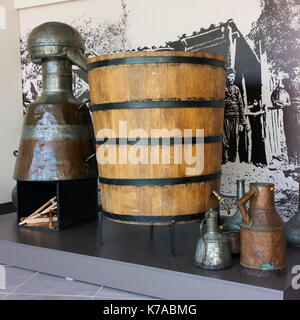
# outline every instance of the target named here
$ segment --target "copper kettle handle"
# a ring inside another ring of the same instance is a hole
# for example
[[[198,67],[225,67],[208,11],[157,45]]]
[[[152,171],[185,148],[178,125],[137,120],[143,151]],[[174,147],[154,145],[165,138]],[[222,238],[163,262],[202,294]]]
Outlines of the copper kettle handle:
[[[250,200],[250,198],[257,194],[257,190],[255,187],[251,187],[249,191],[241,198],[237,201],[238,208],[240,209],[241,213],[246,224],[250,224],[251,220],[250,216],[245,206],[245,203]]]
[[[200,238],[203,239],[204,239],[203,232],[203,224],[207,217],[205,216],[200,225]]]

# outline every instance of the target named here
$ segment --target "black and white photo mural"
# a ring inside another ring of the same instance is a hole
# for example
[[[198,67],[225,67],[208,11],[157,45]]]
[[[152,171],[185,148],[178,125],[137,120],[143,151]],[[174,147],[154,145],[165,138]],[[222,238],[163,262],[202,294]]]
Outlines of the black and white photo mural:
[[[251,182],[271,182],[275,184],[275,196],[278,212],[285,221],[289,219],[297,209],[298,197],[298,176],[297,169],[300,165],[300,4],[300,0],[253,0],[249,1],[229,0],[225,2],[221,0],[208,1],[200,0],[151,0],[83,0],[20,10],[21,48],[24,104],[28,103],[36,98],[41,89],[41,77],[40,68],[29,61],[26,48],[26,40],[29,33],[35,26],[47,21],[61,21],[72,25],[82,34],[86,42],[86,56],[90,57],[102,54],[132,50],[160,50],[203,51],[224,55],[227,59],[227,79],[226,79],[221,190],[222,194],[229,197],[229,202],[234,209],[236,192],[236,179],[244,179],[247,185]],[[75,70],[74,88],[76,97],[80,99],[88,98],[89,94],[87,74],[79,70]]]

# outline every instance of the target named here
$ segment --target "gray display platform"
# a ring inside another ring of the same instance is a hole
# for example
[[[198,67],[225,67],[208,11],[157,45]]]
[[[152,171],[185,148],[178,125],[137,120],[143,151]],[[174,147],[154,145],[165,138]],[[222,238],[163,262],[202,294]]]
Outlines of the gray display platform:
[[[115,223],[103,220],[103,245],[99,245],[99,227],[97,221],[61,232],[50,232],[19,228],[16,222],[16,213],[0,215],[0,263],[6,264],[64,277],[70,277],[78,280],[160,298],[167,299],[193,300],[204,299],[300,299],[300,290],[292,289],[292,279],[297,275],[290,273],[294,265],[300,265],[300,249],[287,246],[287,275],[280,278],[268,279],[255,278],[241,273],[238,256],[234,258],[234,264],[232,268],[220,271],[207,271],[201,270],[194,266],[193,259],[197,240],[199,236],[199,224],[195,223],[191,224],[176,225],[175,241],[176,257],[170,256],[170,232],[168,226],[156,226],[152,233],[149,227]]]

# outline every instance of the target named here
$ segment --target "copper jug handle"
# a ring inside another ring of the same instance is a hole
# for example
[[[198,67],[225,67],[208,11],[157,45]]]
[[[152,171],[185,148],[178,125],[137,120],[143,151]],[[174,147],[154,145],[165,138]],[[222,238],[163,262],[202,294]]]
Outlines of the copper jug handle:
[[[203,224],[207,217],[205,216],[202,221],[200,225],[200,238],[203,239],[204,239],[203,232]]]
[[[255,187],[251,187],[249,191],[241,198],[237,201],[237,204],[243,217],[243,221],[244,220],[246,224],[250,224],[251,220],[250,216],[245,206],[246,202],[250,200],[250,198],[257,194],[257,190]]]

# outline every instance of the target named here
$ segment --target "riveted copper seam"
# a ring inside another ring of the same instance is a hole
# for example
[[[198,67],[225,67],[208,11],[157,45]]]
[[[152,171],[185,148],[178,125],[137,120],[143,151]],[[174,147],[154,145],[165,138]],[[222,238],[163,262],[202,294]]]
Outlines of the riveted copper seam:
[[[90,139],[90,133],[89,126],[85,125],[47,125],[39,126],[27,125],[23,125],[22,138],[25,140],[36,140],[51,141],[64,140],[68,141],[73,140],[81,140]]]

